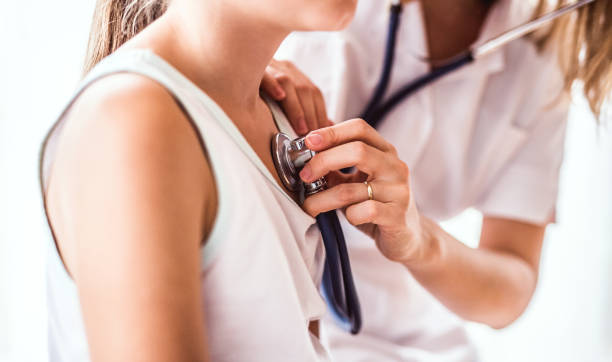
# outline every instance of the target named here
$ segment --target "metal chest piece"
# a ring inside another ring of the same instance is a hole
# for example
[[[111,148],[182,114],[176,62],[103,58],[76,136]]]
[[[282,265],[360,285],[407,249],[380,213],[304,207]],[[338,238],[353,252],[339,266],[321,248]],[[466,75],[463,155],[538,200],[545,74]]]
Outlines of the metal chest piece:
[[[299,173],[304,166],[317,153],[306,147],[304,137],[291,140],[287,134],[279,133],[273,137],[271,145],[271,150],[274,163],[279,177],[287,189],[293,192],[300,192],[303,188],[305,197],[326,189],[327,184],[325,178],[321,178],[311,183],[305,183],[299,178]]]

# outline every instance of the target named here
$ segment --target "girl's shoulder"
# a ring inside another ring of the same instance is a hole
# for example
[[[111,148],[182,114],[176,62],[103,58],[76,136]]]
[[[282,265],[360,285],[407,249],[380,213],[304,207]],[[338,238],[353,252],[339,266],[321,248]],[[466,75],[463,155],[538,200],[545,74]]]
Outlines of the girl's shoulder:
[[[61,139],[62,144],[71,144],[76,149],[87,148],[105,139],[110,140],[118,146],[124,144],[127,150],[136,150],[145,143],[154,141],[161,147],[194,138],[193,130],[189,125],[189,120],[168,90],[156,81],[141,75],[130,73],[115,73],[100,78],[87,85],[78,95],[64,116]]]
[[[83,123],[108,127],[137,127],[146,125],[150,127],[149,132],[155,131],[156,127],[173,119],[185,117],[169,92],[160,83],[141,75],[130,73],[115,73],[100,78],[87,85],[76,98],[69,111],[66,115],[66,121],[73,121],[78,118]]]
[[[120,210],[130,217],[142,216],[143,220],[151,216],[160,215],[154,220],[165,225],[172,220],[163,212],[180,209],[183,217],[176,219],[176,224],[191,226],[199,230],[209,230],[216,213],[216,192],[210,166],[202,150],[199,138],[188,119],[169,92],[160,84],[143,76],[125,73],[118,73],[97,79],[82,90],[62,119],[61,132],[58,136],[47,184],[48,207],[51,215],[55,218],[54,223],[63,247],[74,252],[76,243],[71,242],[68,231],[62,233],[62,225],[73,225],[62,218],[88,223],[92,219],[104,219],[104,210]],[[202,209],[211,210],[210,217],[202,218]],[[75,259],[68,256],[68,264]],[[79,215],[87,215],[82,221]]]
[[[213,184],[208,162],[202,150],[199,136],[192,126],[191,122],[164,86],[144,76],[128,73],[117,73],[97,79],[82,90],[62,119],[61,133],[57,138],[57,143],[49,185],[52,178],[60,178],[60,185],[66,185],[65,180],[77,178],[85,183],[97,179],[109,181],[116,176],[127,176],[126,184],[156,187],[155,184],[177,185],[188,179],[194,179],[201,185]],[[181,180],[180,175],[184,175],[186,180]]]

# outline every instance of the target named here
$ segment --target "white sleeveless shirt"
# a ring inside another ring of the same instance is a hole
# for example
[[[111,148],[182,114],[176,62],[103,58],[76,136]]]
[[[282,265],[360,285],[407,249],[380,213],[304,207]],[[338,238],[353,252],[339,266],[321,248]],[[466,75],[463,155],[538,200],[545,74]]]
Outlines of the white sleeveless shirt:
[[[320,319],[325,312],[325,305],[318,290],[324,259],[324,250],[315,220],[305,213],[281,188],[233,123],[216,103],[172,66],[148,50],[125,50],[107,57],[86,77],[50,133],[42,151],[41,164],[41,181],[44,194],[57,140],[61,133],[62,119],[73,102],[86,87],[102,77],[121,72],[135,73],[149,78],[163,85],[184,108],[204,143],[216,182],[219,204],[215,224],[201,251],[201,289],[208,334],[206,342],[212,361],[314,361],[329,360],[328,354],[308,329],[309,322]],[[88,361],[89,354],[76,286],[64,267],[51,237],[49,244],[47,275],[50,361]],[[280,131],[295,135],[282,112],[273,102],[268,102]]]

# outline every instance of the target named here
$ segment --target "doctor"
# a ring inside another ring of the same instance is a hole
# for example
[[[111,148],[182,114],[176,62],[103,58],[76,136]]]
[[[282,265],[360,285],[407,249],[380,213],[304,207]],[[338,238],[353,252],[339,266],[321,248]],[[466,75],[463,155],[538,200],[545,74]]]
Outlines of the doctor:
[[[377,132],[358,119],[331,126],[327,114],[336,122],[358,116],[368,102],[380,77],[387,25],[389,2],[382,0],[361,0],[353,23],[341,33],[297,33],[288,39],[276,55],[279,60],[271,64],[261,86],[283,105],[298,133],[306,134],[309,147],[320,151],[300,175],[307,182],[332,172],[333,188],[308,199],[304,208],[312,214],[346,206],[343,224],[363,313],[363,331],[355,337],[337,328],[330,319],[321,328],[333,355],[340,361],[473,361],[478,358],[466,335],[461,319],[484,323],[494,328],[504,328],[524,313],[537,284],[539,260],[546,226],[555,220],[555,209],[568,109],[567,85],[575,79],[584,80],[592,106],[597,113],[602,102],[602,79],[610,79],[610,23],[594,25],[576,41],[590,45],[599,40],[599,51],[588,52],[587,64],[562,67],[557,63],[558,43],[550,41],[541,49],[534,38],[522,38],[422,90],[399,105],[381,122]],[[520,0],[426,0],[405,2],[398,37],[394,68],[389,93],[435,67],[435,61],[449,58],[533,17],[537,2]],[[484,215],[478,248],[472,249],[445,232],[437,223],[473,206]],[[371,190],[359,182],[343,183],[343,176],[334,171],[353,164],[367,174]],[[376,176],[378,167],[387,169],[396,154],[401,161],[392,182]],[[587,11],[598,16],[609,15],[612,7],[608,1],[598,1]],[[585,25],[584,11],[576,24],[563,23],[566,30]],[[576,45],[566,45],[572,60],[577,58]]]

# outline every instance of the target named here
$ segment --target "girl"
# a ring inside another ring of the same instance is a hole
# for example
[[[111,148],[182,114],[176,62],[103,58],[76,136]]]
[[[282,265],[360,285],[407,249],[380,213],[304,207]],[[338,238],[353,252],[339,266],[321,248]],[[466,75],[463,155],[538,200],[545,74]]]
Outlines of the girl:
[[[539,261],[546,226],[554,221],[559,169],[562,161],[565,130],[569,99],[562,91],[580,79],[595,115],[600,115],[612,83],[612,1],[596,0],[593,4],[563,18],[549,30],[516,41],[465,68],[442,79],[404,101],[377,127],[384,138],[392,143],[411,170],[410,196],[416,205],[398,225],[409,225],[410,235],[392,244],[381,241],[380,233],[374,233],[376,242],[344,223],[357,288],[360,294],[364,321],[362,333],[356,337],[346,335],[330,321],[323,323],[330,349],[339,361],[402,361],[474,361],[477,357],[457,316],[501,329],[516,320],[528,305],[537,284]],[[294,33],[281,48],[277,56],[292,61],[321,87],[321,92],[289,62],[272,62],[263,87],[280,100],[299,134],[328,124],[324,103],[328,104],[331,118],[336,122],[361,113],[372,95],[380,76],[389,12],[389,1],[361,0],[354,21],[342,33]],[[404,2],[389,94],[429,70],[440,62],[553,8],[574,1],[474,0],[425,0]],[[484,214],[479,248],[471,249],[443,231],[437,222],[451,217],[472,206]],[[339,206],[331,190],[309,199],[307,207],[312,214]],[[387,191],[383,184],[372,183],[374,198],[402,199],[406,190]],[[359,202],[365,197],[365,188],[344,194],[346,203]],[[336,159],[349,159],[351,154],[335,147],[326,152]],[[334,128],[324,128],[313,133],[327,139]],[[310,164],[316,169],[317,157]],[[316,178],[321,171],[312,172]]]
[[[290,133],[282,113],[258,93],[263,72],[281,41],[291,30],[338,29],[348,24],[355,7],[355,0],[264,0],[98,0],[87,63],[88,74],[49,135],[42,151],[41,180],[47,214],[55,243],[50,250],[48,275],[50,356],[52,361],[301,361],[328,360],[316,337],[316,321],[321,318],[325,307],[318,290],[324,254],[313,218],[302,211],[278,181],[269,150],[270,139],[280,129]]]

